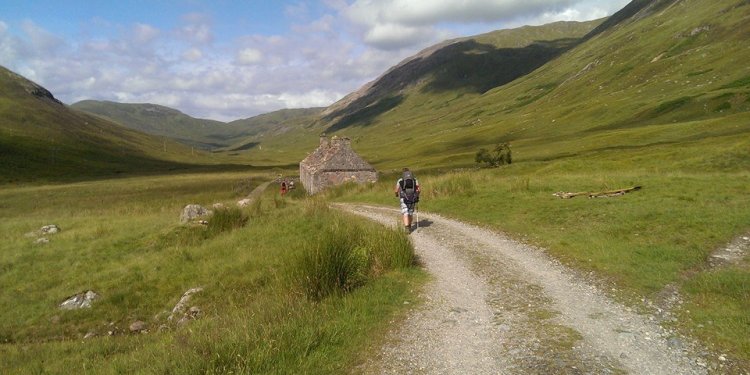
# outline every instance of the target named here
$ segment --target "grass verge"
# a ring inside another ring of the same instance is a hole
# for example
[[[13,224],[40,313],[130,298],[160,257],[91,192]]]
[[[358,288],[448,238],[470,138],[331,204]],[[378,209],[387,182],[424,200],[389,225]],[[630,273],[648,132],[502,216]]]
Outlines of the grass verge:
[[[379,342],[391,320],[405,309],[404,300],[412,300],[424,274],[409,263],[413,256],[399,234],[359,218],[350,218],[324,208],[322,204],[287,198],[282,205],[270,190],[249,208],[219,210],[206,227],[181,227],[178,218],[181,207],[191,202],[208,206],[217,201],[229,206],[244,195],[230,189],[247,176],[238,173],[173,177],[103,181],[67,185],[15,188],[1,191],[4,213],[14,219],[0,223],[0,232],[9,240],[0,245],[0,284],[10,287],[0,290],[0,303],[6,307],[0,327],[0,373],[61,373],[71,371],[90,373],[350,373]],[[329,274],[330,264],[306,271],[298,269],[311,250],[327,251],[325,247],[313,245],[326,238],[341,251],[358,254],[364,260],[356,270],[357,282],[314,299],[306,297],[293,275]],[[183,325],[171,322],[166,318],[185,290],[202,286],[203,291],[193,295],[190,304],[200,309],[200,318]],[[102,295],[89,310],[63,311],[56,307],[65,297],[90,289]],[[23,235],[51,222],[63,228],[45,245]],[[128,328],[136,319],[147,323],[149,334],[130,334]],[[349,249],[340,242],[354,233],[360,238]],[[40,194],[55,204],[40,204]]]

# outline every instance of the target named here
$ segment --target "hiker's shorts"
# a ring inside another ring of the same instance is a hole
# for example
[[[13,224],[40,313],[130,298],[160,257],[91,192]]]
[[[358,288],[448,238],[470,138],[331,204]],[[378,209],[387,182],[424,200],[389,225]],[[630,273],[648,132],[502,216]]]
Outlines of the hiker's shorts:
[[[401,198],[400,201],[401,211],[402,215],[413,215],[414,213],[414,206],[416,205],[412,204],[408,205],[405,203],[403,198]]]

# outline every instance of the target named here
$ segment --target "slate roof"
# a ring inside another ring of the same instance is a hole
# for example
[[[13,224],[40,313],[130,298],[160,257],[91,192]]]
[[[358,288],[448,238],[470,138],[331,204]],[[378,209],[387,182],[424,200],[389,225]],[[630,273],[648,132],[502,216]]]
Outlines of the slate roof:
[[[375,171],[375,169],[355,152],[351,148],[350,139],[334,137],[328,142],[323,143],[311,154],[300,163],[312,172],[329,171]]]

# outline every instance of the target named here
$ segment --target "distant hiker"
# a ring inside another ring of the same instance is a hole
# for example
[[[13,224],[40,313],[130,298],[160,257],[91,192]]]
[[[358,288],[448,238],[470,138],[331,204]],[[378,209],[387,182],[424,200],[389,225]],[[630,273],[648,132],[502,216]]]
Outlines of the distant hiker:
[[[416,204],[419,200],[420,187],[418,181],[408,167],[403,169],[402,177],[398,179],[394,190],[395,196],[400,199],[400,203],[404,226],[407,232],[411,232],[411,229],[415,207]]]
[[[287,184],[286,180],[285,180],[281,182],[280,193],[283,197],[286,194],[287,190]]]
[[[288,190],[292,190],[296,188],[295,187],[294,180],[290,180],[288,186]]]

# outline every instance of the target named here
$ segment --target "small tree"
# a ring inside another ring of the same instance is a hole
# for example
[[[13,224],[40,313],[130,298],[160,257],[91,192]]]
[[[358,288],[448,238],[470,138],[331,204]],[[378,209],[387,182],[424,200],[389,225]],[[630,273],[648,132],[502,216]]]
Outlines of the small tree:
[[[475,161],[477,164],[486,163],[490,167],[497,167],[504,164],[512,164],[512,155],[509,143],[498,143],[491,152],[485,148],[480,148],[475,157]]]

